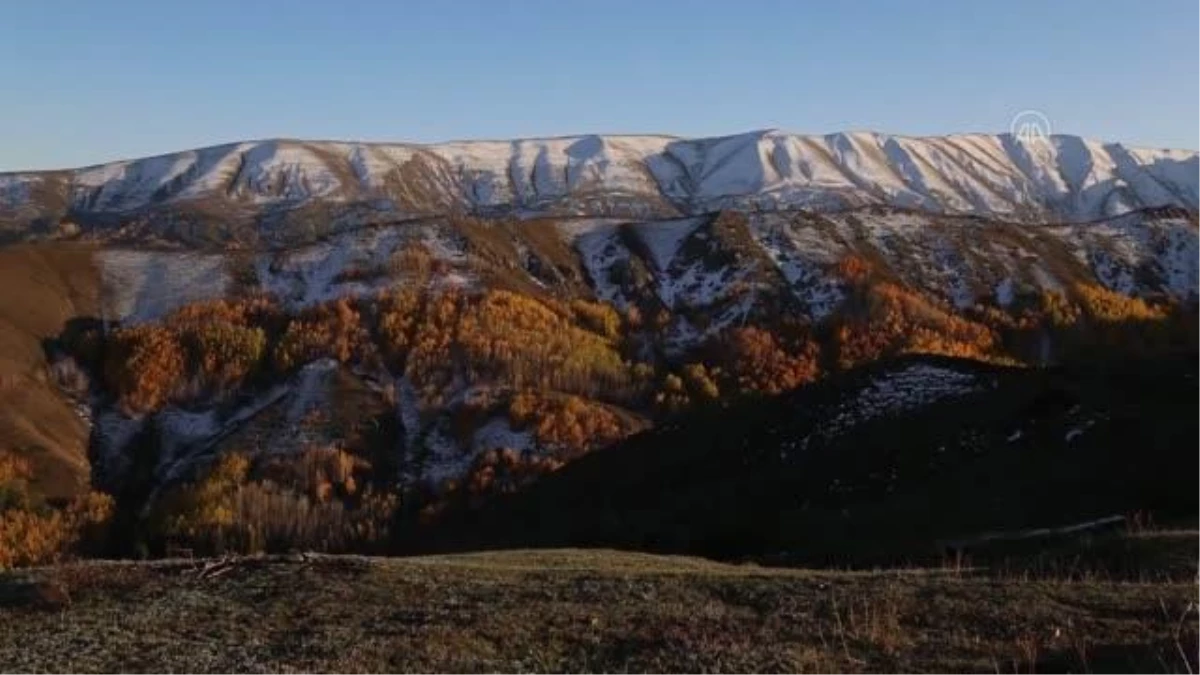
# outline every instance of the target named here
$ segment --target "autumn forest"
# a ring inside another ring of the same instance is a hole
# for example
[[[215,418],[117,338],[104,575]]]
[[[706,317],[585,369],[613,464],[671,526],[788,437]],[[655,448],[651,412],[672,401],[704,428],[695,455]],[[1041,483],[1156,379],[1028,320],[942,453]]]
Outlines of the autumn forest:
[[[834,314],[814,324],[777,310],[729,324],[687,349],[672,348],[663,337],[672,314],[650,302],[619,308],[612,303],[516,288],[479,290],[430,283],[430,256],[419,248],[406,251],[398,263],[426,282],[333,300],[295,312],[260,291],[181,306],[157,321],[126,326],[74,320],[54,342],[49,372],[67,395],[108,397],[126,417],[148,416],[164,409],[222,406],[267,390],[315,363],[333,364],[344,376],[374,384],[385,414],[342,423],[334,439],[305,444],[299,459],[258,455],[237,443],[225,444],[206,463],[167,485],[150,488],[145,475],[56,504],[42,499],[31,486],[29,464],[17,456],[0,457],[0,567],[35,564],[87,553],[162,555],[169,547],[214,552],[279,550],[388,551],[398,531],[434,525],[446,510],[473,508],[495,494],[510,493],[575,459],[685,411],[794,390],[829,374],[907,354],[934,354],[1022,367],[1077,360],[1135,357],[1195,349],[1194,310],[1174,302],[1134,298],[1091,285],[1025,295],[1004,307],[985,302],[960,311],[908,287],[865,258],[847,255],[835,267],[845,297]],[[470,458],[464,475],[403,483],[395,449],[415,423],[393,412],[407,394],[420,422],[439,418],[464,448],[481,426],[496,418],[533,440],[533,448],[484,447]],[[140,442],[152,462],[156,444],[149,435]]]

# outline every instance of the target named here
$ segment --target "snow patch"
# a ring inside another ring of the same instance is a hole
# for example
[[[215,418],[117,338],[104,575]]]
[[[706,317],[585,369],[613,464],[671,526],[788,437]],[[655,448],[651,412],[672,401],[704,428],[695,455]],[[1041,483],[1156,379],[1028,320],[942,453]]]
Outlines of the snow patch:
[[[599,299],[610,302],[624,308],[628,303],[619,286],[612,281],[611,272],[613,265],[620,261],[629,259],[629,252],[619,240],[618,231],[621,221],[606,219],[557,220],[556,225],[562,235],[579,253],[581,262],[591,282],[593,290]]]
[[[182,305],[224,297],[230,284],[230,279],[225,256],[212,254],[160,252],[108,249],[96,253],[101,278],[103,318],[107,321],[141,322],[159,319]]]
[[[512,429],[508,420],[502,416],[490,420],[476,430],[472,442],[473,452],[478,453],[496,449],[511,449],[523,452],[530,450],[535,446],[533,435],[530,431],[517,431]]]
[[[701,225],[705,222],[707,218],[686,218],[684,219],[646,222],[633,226],[634,231],[646,246],[657,270],[661,272],[667,271],[678,254],[681,244]]]
[[[0,175],[0,208],[14,209],[19,208],[28,203],[31,197],[30,185],[37,179],[29,178],[14,174]]]
[[[915,363],[900,370],[877,376],[853,399],[840,405],[835,413],[822,423],[820,434],[827,436],[835,436],[865,422],[885,416],[916,409],[949,397],[960,396],[980,390],[982,385],[976,376],[941,367]]]
[[[1006,276],[1000,283],[996,285],[994,293],[997,304],[1002,307],[1009,307],[1013,302],[1015,297],[1014,286],[1012,279]]]

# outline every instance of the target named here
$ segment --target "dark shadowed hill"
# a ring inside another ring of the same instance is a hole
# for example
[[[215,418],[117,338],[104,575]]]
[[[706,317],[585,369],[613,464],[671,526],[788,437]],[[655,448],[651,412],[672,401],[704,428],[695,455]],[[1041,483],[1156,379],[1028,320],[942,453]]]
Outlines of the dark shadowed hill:
[[[450,548],[585,545],[696,553],[721,557],[765,556],[812,564],[856,564],[933,561],[944,554],[940,543],[996,531],[1061,526],[1140,511],[1162,519],[1194,517],[1197,512],[1197,395],[1195,358],[1066,369],[1008,369],[949,359],[911,358],[861,369],[782,396],[693,412],[573,463],[520,494],[496,501],[482,510],[455,512],[439,530],[421,532],[415,539],[417,548]]]

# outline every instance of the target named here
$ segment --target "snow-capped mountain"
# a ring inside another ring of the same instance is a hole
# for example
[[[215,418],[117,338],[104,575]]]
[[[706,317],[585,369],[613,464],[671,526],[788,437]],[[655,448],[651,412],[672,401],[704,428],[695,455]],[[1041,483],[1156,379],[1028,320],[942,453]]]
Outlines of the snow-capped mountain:
[[[848,260],[868,261],[880,276],[927,301],[918,311],[954,317],[1019,309],[1039,293],[1095,284],[1126,295],[1175,300],[1193,306],[1200,293],[1200,232],[1197,227],[1199,157],[1197,152],[1135,149],[1060,135],[1040,142],[985,135],[914,138],[865,133],[805,136],[771,131],[693,141],[663,136],[606,136],[415,145],[284,141],[241,143],[65,171],[0,174],[0,252],[9,251],[47,307],[73,308],[61,320],[98,319],[101,329],[160,321],[183,306],[222,298],[267,297],[281,314],[297,317],[339,298],[368,299],[400,289],[460,289],[472,296],[503,288],[534,298],[604,302],[618,312],[654,317],[653,343],[631,334],[630,355],[671,364],[729,330],[783,316],[820,327],[835,320],[855,299],[838,266]],[[483,453],[503,447],[541,458],[552,448],[493,409],[470,430],[453,426],[449,415],[476,393],[477,385],[451,378],[437,403],[421,408],[409,376],[370,364],[318,360],[236,398],[195,399],[132,418],[105,392],[79,403],[89,411],[76,448],[88,447],[95,479],[117,485],[130,470],[131,444],[158,433],[154,475],[162,482],[176,480],[222,447],[255,448],[272,457],[338,441],[348,418],[345,410],[324,421],[315,413],[350,395],[355,412],[395,424],[400,477],[413,485],[461,478]],[[55,321],[21,333],[26,354],[40,355],[47,339],[66,327]],[[83,238],[88,245],[4,246],[12,241]],[[621,411],[621,430],[640,426],[648,409]],[[41,364],[33,363],[26,383],[47,388]],[[10,416],[43,414],[13,399]],[[6,314],[24,321],[31,314],[23,303]],[[13,287],[11,299],[34,292]],[[31,434],[27,447],[45,443]]]
[[[319,203],[358,209],[351,219],[377,213],[398,217],[447,213],[637,217],[678,217],[725,209],[833,211],[875,205],[946,214],[971,214],[1027,222],[1089,221],[1150,207],[1173,206],[1195,211],[1200,201],[1200,156],[1194,151],[1141,149],[1065,135],[1030,141],[1010,135],[963,134],[940,137],[910,137],[864,132],[809,136],[770,130],[723,137],[687,139],[664,136],[589,136],[503,141],[471,141],[430,145],[273,140],[232,144],[70,170],[0,174],[0,225],[32,224],[37,218],[119,219],[162,212],[194,217],[258,216]]]

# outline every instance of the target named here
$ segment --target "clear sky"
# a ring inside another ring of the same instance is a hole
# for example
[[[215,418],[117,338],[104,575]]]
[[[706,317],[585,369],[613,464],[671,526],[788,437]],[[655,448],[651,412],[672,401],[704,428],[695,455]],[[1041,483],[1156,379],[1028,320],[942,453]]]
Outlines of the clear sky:
[[[864,129],[919,135],[973,131],[1004,132],[1015,112],[1036,108],[1050,119],[1054,131],[1155,147],[1200,148],[1197,0],[894,1],[514,0],[289,0],[25,0],[0,6],[0,170],[72,166],[239,140],[280,137],[415,141],[628,132],[715,135],[775,127],[805,134]]]

